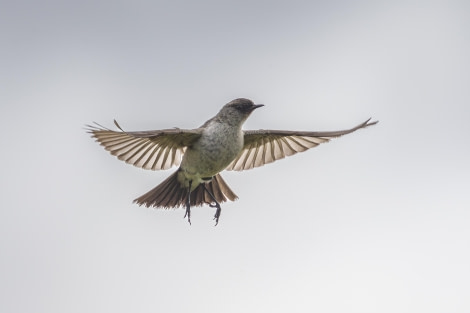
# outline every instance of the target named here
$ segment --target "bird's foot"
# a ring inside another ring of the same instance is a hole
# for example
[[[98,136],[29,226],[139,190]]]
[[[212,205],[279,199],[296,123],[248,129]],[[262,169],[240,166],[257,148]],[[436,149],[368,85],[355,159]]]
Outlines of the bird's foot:
[[[221,214],[221,208],[219,203],[217,202],[214,203],[216,204],[209,204],[209,206],[215,208],[213,207],[217,208],[216,211],[215,216],[214,214],[214,219],[216,222],[214,226],[217,226],[218,224],[219,218]]]
[[[184,217],[185,219],[187,215],[189,224],[191,225],[190,217],[191,215],[190,205],[191,201],[191,189],[192,181],[193,180],[189,181],[188,191],[186,202],[186,211]]]
[[[186,211],[184,217],[185,218],[187,217],[189,223],[191,226],[191,222],[190,218],[191,214],[190,205],[187,205],[186,207]]]

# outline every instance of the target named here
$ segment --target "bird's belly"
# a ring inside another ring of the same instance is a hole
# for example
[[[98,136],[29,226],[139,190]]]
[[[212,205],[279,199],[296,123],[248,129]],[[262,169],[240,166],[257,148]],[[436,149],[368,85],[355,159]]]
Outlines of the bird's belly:
[[[202,140],[192,147],[188,147],[184,155],[180,167],[185,173],[186,179],[201,182],[203,178],[211,177],[223,170],[237,157],[243,146],[243,139],[237,133],[232,136],[218,136],[215,138],[207,138],[207,140]]]
[[[186,172],[191,173],[197,174],[202,177],[208,177],[213,176],[226,168],[231,162],[239,153],[240,149],[237,150],[233,149],[228,150],[224,149],[213,148],[211,149],[206,149],[202,151],[197,151],[190,149],[187,150],[184,156],[181,166]]]

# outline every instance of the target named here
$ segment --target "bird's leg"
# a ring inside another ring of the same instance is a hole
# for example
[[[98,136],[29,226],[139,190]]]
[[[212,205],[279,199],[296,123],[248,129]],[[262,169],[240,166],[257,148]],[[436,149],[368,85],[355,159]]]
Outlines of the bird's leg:
[[[191,188],[192,180],[189,181],[188,194],[186,204],[186,211],[184,217],[184,218],[188,217],[188,221],[191,226],[190,215],[191,215],[190,208],[190,200]]]
[[[214,221],[215,219],[216,223],[214,226],[217,226],[219,219],[219,218],[221,214],[221,209],[220,205],[214,196],[207,188],[204,183],[202,185],[205,190],[210,196],[215,203],[215,205],[211,204],[209,204],[210,207],[214,207],[217,208],[216,212],[214,216]]]

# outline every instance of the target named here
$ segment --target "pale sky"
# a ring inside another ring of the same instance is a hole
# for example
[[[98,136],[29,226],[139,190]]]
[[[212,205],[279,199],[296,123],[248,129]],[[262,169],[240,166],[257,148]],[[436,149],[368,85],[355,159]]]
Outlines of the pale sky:
[[[470,312],[470,161],[470,4],[466,1],[216,1],[123,1],[12,1],[0,4],[0,138],[2,142],[0,188],[0,312],[367,312]],[[240,199],[223,205],[219,225],[214,227],[212,207],[193,208],[191,226],[183,219],[184,210],[155,210],[136,206],[132,200],[156,186],[176,169],[154,172],[136,168],[117,160],[91,139],[82,127],[94,121],[112,128],[115,117],[126,130],[197,127],[215,114],[225,103],[242,96],[266,106],[254,112],[244,127],[248,129],[336,130],[352,127],[372,116],[379,124],[269,165],[246,172],[223,172],[223,177]]]

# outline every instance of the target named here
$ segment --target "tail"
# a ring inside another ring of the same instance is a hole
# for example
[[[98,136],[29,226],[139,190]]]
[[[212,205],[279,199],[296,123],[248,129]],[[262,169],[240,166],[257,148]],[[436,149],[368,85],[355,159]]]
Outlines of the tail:
[[[139,206],[144,205],[147,207],[166,208],[166,209],[171,208],[184,207],[186,204],[188,193],[187,188],[182,187],[177,178],[178,171],[177,171],[160,184],[145,194],[134,200],[133,202],[138,204]],[[212,194],[219,203],[225,202],[229,200],[234,201],[238,199],[237,195],[233,192],[219,174],[214,176],[210,182],[205,183],[205,186]],[[200,184],[191,192],[190,201],[190,206],[201,206],[205,204],[211,204],[213,200],[204,188],[202,184]]]

